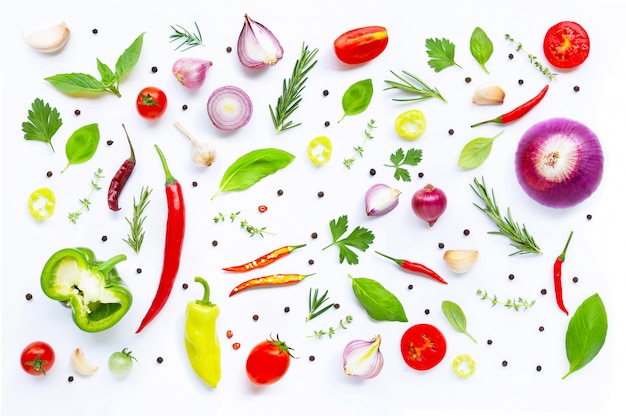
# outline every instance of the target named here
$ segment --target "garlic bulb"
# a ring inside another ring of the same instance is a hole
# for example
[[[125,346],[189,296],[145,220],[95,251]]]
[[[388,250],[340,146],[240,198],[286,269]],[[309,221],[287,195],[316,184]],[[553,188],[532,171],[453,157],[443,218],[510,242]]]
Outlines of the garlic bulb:
[[[196,164],[208,167],[212,165],[216,158],[216,151],[213,145],[209,143],[205,142],[200,142],[193,137],[179,122],[175,121],[174,124],[181,132],[187,136],[192,143],[193,147],[192,152],[192,159]]]
[[[46,53],[53,53],[62,49],[69,39],[70,31],[67,25],[63,22],[56,25],[40,29],[24,34],[23,37],[27,44],[38,51]]]
[[[343,358],[343,362],[344,374],[363,379],[370,379],[376,377],[382,369],[384,362],[383,356],[380,350],[381,336],[378,335],[370,341],[356,340],[349,342],[344,349]]]
[[[84,375],[89,375],[93,374],[98,370],[98,366],[93,365],[86,357],[83,352],[81,348],[76,348],[73,353],[71,357],[71,365],[74,370],[79,374]]]
[[[451,271],[459,274],[464,273],[470,270],[476,262],[478,258],[478,250],[447,250],[443,256],[444,260]]]
[[[501,104],[504,102],[505,94],[504,90],[499,86],[495,84],[491,83],[486,83],[479,86],[475,91],[472,100],[472,104],[483,105],[488,105]]]

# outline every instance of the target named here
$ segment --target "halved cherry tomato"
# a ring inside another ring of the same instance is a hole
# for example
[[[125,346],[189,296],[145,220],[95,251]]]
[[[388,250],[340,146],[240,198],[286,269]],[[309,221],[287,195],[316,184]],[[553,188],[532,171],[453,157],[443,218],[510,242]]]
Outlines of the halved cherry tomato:
[[[441,362],[446,353],[447,346],[445,338],[439,329],[429,324],[418,324],[409,328],[402,336],[400,345],[402,356],[407,365],[416,370],[429,370]]]
[[[315,138],[310,141],[308,146],[307,153],[310,160],[316,165],[322,165],[326,163],[330,160],[332,152],[332,143],[328,137],[324,136],[320,136]]]
[[[274,383],[281,379],[286,373],[289,367],[291,355],[290,352],[291,348],[284,342],[280,340],[277,335],[276,339],[271,338],[256,345],[249,354],[246,363],[246,371],[249,378],[254,384],[261,385],[265,385]]]
[[[408,110],[397,117],[395,121],[395,128],[398,135],[408,140],[414,140],[421,136],[424,131],[426,126],[426,122],[424,114],[419,110]]]
[[[29,374],[34,376],[45,375],[53,366],[55,362],[55,353],[52,347],[48,343],[41,341],[34,341],[27,345],[22,351],[20,359],[20,363],[24,371]]]
[[[549,28],[544,38],[543,48],[545,56],[550,64],[557,68],[568,69],[576,67],[583,63],[588,57],[590,50],[590,39],[585,29],[578,23],[571,21],[562,21]]]
[[[156,87],[147,87],[142,89],[138,95],[136,101],[136,107],[139,114],[143,117],[149,119],[154,119],[162,116],[166,110],[168,101],[166,95],[162,90]]]
[[[337,38],[334,42],[334,49],[337,57],[343,62],[347,64],[361,64],[372,60],[381,54],[385,49],[388,43],[388,34],[387,29],[381,26],[367,26],[346,32]]]

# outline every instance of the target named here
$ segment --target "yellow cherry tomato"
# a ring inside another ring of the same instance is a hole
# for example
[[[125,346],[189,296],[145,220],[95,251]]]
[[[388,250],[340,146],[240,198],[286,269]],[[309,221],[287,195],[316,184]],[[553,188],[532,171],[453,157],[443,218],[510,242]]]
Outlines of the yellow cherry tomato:
[[[426,122],[424,114],[419,110],[408,110],[397,117],[395,121],[395,129],[400,137],[410,140],[414,140],[421,136],[426,127]]]
[[[459,377],[465,378],[469,377],[474,374],[475,370],[475,362],[468,354],[463,354],[458,356],[454,359],[452,364],[453,370]]]
[[[30,195],[28,204],[31,215],[38,220],[45,220],[53,215],[56,201],[53,191],[48,188],[39,188]]]
[[[330,160],[332,151],[332,144],[329,138],[325,136],[320,136],[310,140],[307,151],[308,156],[312,163],[316,165],[322,165],[326,163]]]

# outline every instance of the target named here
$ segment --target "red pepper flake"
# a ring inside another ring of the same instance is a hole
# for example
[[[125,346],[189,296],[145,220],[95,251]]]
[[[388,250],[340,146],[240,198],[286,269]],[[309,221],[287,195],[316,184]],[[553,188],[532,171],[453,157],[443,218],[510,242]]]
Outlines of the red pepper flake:
[[[232,344],[232,348],[235,350],[236,350],[240,349],[241,345],[239,342],[236,342]]]
[[[226,333],[226,337],[229,339],[233,337],[233,331],[231,330],[227,330]]]
[[[266,212],[268,208],[264,205],[260,205],[258,208],[258,210],[261,214],[262,213]]]

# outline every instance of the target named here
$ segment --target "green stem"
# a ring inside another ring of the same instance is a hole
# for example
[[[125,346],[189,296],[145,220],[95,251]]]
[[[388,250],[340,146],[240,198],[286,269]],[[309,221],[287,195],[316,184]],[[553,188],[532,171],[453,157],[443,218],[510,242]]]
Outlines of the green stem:
[[[395,262],[399,265],[401,266],[404,262],[404,260],[403,259],[399,259],[391,257],[380,252],[376,251],[374,252],[376,253],[391,260]]]
[[[573,231],[571,231],[568,238],[565,246],[562,252],[558,257],[558,258],[562,263],[565,259],[566,252],[573,234]]]
[[[201,299],[196,300],[196,304],[204,306],[213,306],[213,304],[210,300],[210,288],[207,281],[203,278],[199,276],[194,277],[194,281],[200,283],[203,287],[204,291],[203,294],[203,298]]]
[[[173,176],[170,171],[165,158],[162,152],[159,147],[155,144],[154,146],[157,151],[158,154],[162,164],[165,174],[166,180],[165,184],[166,186],[177,182],[177,181]]]

